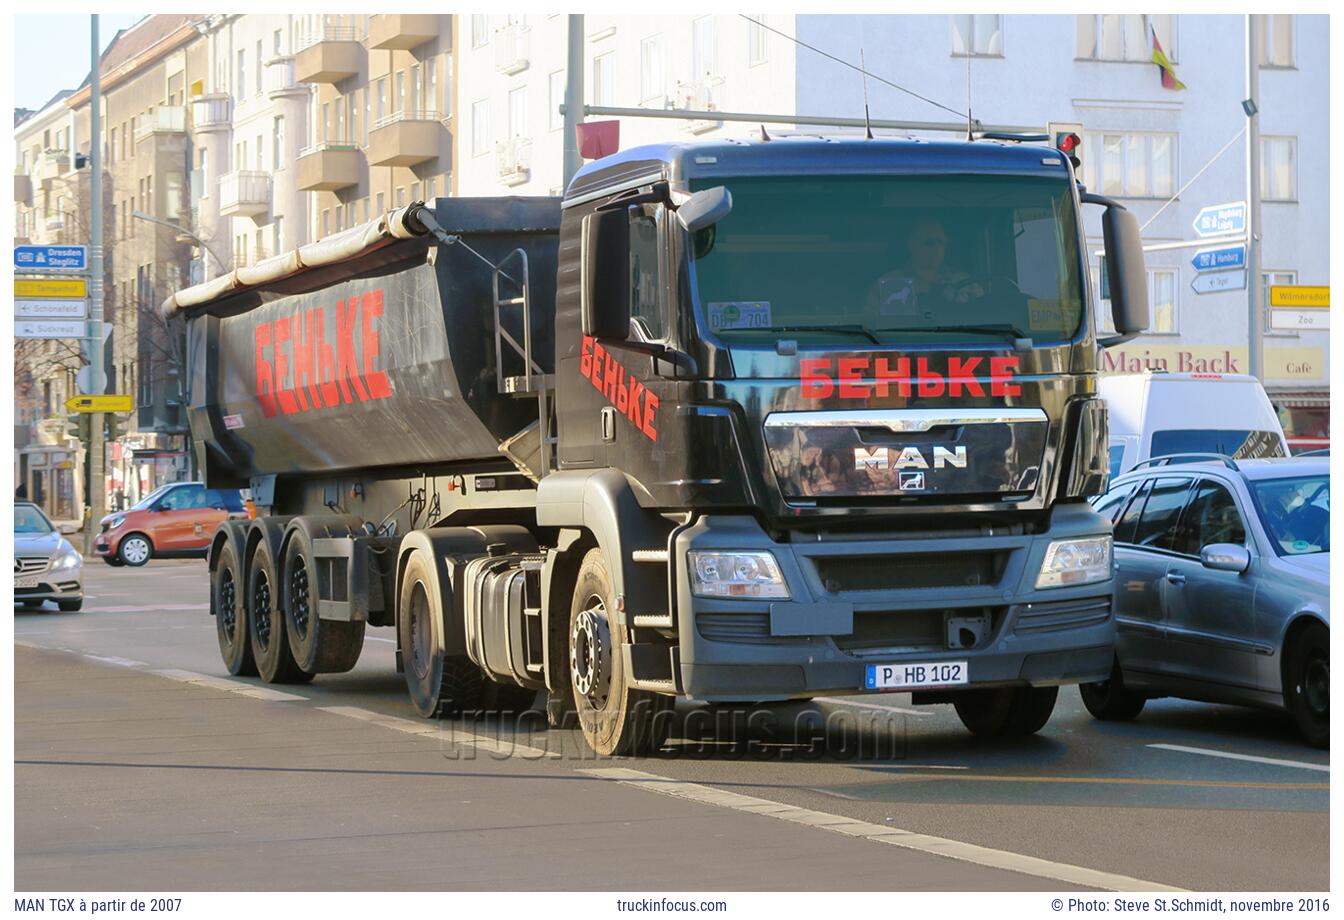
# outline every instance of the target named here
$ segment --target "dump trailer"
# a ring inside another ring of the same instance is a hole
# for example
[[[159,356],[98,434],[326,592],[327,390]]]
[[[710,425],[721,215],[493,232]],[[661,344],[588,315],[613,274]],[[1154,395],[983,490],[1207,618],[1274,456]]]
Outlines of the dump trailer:
[[[226,669],[279,683],[352,669],[370,626],[396,629],[397,661],[416,709],[427,717],[545,703],[553,725],[573,719],[599,754],[644,753],[665,740],[674,701],[763,702],[882,691],[910,692],[915,703],[950,703],[977,736],[1030,734],[1046,724],[1060,685],[1108,680],[1114,666],[1110,526],[1085,500],[1106,486],[1107,418],[1097,387],[1095,305],[1088,283],[1081,206],[1100,205],[1117,342],[1146,327],[1146,294],[1136,221],[1123,207],[1078,186],[1068,157],[1050,147],[1009,141],[964,143],[802,137],[641,146],[584,166],[560,198],[442,198],[392,211],[366,225],[174,294],[162,306],[169,321],[186,323],[193,451],[209,486],[250,488],[258,518],[220,525],[210,553],[211,608]]]

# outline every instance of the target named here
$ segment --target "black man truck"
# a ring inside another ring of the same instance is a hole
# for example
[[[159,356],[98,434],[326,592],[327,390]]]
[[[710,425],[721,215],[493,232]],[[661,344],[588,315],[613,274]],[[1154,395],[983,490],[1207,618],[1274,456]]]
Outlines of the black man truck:
[[[371,223],[176,293],[162,305],[170,321],[185,320],[190,366],[190,427],[198,464],[210,487],[250,487],[259,517],[220,526],[210,552],[211,606],[227,670],[282,683],[353,668],[368,627],[392,627],[411,700],[423,716],[525,706],[543,690],[552,722],[576,716],[586,742],[601,754],[645,753],[664,742],[674,700],[766,702],[845,694],[909,691],[915,703],[953,703],[964,725],[981,737],[1034,733],[1048,721],[1060,685],[1108,679],[1114,662],[1110,525],[1085,502],[1106,485],[1106,412],[1097,392],[1095,306],[1088,284],[1081,206],[1100,204],[1117,340],[1146,327],[1147,301],[1137,223],[1123,207],[1078,187],[1068,157],[1047,145],[805,137],[642,146],[584,166],[560,198],[445,198],[392,211]]]

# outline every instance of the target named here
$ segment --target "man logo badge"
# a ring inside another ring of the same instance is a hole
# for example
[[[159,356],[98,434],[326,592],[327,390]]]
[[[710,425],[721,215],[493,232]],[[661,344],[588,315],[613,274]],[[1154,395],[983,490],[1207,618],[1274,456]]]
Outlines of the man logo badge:
[[[898,483],[900,491],[921,491],[925,490],[925,473],[922,471],[900,471],[898,474]]]

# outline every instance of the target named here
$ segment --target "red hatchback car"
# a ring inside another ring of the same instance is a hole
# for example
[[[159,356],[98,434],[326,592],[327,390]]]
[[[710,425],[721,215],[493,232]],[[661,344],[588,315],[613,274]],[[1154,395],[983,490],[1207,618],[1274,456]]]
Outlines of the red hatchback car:
[[[100,521],[102,529],[95,542],[95,552],[109,565],[141,566],[154,557],[205,555],[218,524],[230,518],[246,518],[254,516],[238,489],[208,489],[201,482],[172,483],[160,488],[125,511],[109,514]]]

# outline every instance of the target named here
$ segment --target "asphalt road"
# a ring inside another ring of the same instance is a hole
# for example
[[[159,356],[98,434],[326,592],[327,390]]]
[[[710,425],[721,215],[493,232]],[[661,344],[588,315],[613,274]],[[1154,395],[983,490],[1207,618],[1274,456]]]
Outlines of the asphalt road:
[[[15,883],[18,890],[526,889],[679,890],[990,890],[1151,889],[1309,891],[1328,889],[1328,753],[1302,746],[1287,719],[1272,713],[1171,700],[1154,701],[1133,724],[1093,722],[1073,689],[1064,689],[1052,720],[1038,736],[1009,743],[979,744],[964,731],[949,706],[912,707],[904,694],[780,706],[747,716],[700,707],[681,707],[674,736],[658,757],[596,760],[570,732],[548,731],[534,718],[520,725],[428,723],[415,716],[395,668],[392,630],[370,630],[359,666],[345,675],[322,675],[309,685],[267,687],[256,679],[229,679],[219,660],[202,561],[157,561],[140,570],[87,565],[85,611],[16,610]]]

